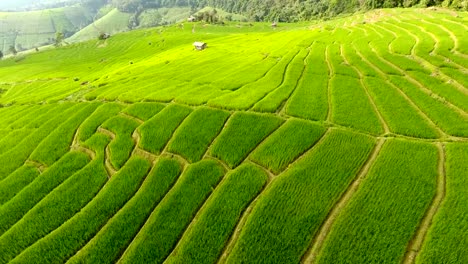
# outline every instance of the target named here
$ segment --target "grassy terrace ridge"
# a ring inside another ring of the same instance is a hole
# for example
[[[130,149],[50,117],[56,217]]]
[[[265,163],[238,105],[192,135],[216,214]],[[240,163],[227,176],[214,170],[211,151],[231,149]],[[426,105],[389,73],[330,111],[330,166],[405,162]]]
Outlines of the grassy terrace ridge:
[[[114,35],[105,41],[92,40],[0,61],[0,263],[405,263],[466,263],[468,243],[466,193],[468,154],[468,13],[438,8],[434,9],[381,9],[323,21],[283,24],[230,22],[223,25],[188,23],[138,30]],[[208,42],[207,50],[197,51],[192,45],[195,40]]]

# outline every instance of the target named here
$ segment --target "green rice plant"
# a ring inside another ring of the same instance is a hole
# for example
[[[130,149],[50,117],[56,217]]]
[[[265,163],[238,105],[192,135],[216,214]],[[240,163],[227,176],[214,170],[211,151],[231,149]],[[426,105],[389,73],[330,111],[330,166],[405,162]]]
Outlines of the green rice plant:
[[[263,99],[256,103],[252,109],[256,111],[263,112],[275,112],[281,107],[294,91],[298,85],[304,72],[304,63],[309,51],[305,50],[301,50],[293,59],[290,63],[285,73],[283,81],[281,85],[273,91],[265,96]]]
[[[146,150],[155,154],[159,154],[164,148],[176,129],[182,122],[193,110],[188,107],[176,104],[172,104],[164,109],[146,122],[141,126],[138,129],[141,135],[140,147]]]
[[[66,111],[75,104],[67,103],[59,103],[55,105],[58,105],[46,113],[31,121],[25,126],[25,129],[35,129],[40,127],[43,125],[47,124],[48,121],[50,121],[51,117],[57,116]]]
[[[82,169],[71,176],[62,183],[25,214],[22,218],[0,237],[0,262],[8,262],[29,246],[41,238],[45,236],[57,228],[81,210],[88,202],[92,200],[102,187],[108,180],[107,172],[104,166],[104,150],[110,139],[106,136],[101,134],[97,134],[91,138],[87,142],[93,149],[97,153],[97,157]]]
[[[39,172],[37,168],[31,165],[24,165],[11,174],[9,177],[0,182],[0,207],[15,196],[17,194],[24,188],[28,185],[36,178],[39,176]]]
[[[412,238],[431,203],[436,191],[437,182],[438,154],[437,148],[433,145],[426,143],[394,139],[386,142],[369,173],[352,199],[339,215],[324,244],[323,250],[318,257],[318,263],[342,262],[359,263],[394,263],[401,262],[406,252],[408,244]]]
[[[468,87],[468,75],[464,72],[458,69],[448,68],[449,67],[447,67],[440,68],[441,73],[442,72],[450,78],[457,81],[460,84],[464,87]]]
[[[277,71],[275,70],[282,66],[275,67],[280,64],[278,64],[278,59],[269,56],[261,60],[257,61],[257,63],[251,65],[247,65],[242,69],[231,74],[226,76],[225,78],[217,81],[214,85],[218,86],[223,90],[237,90],[243,86],[257,81],[263,77],[269,74],[271,70]],[[240,75],[243,78],[239,78]]]
[[[162,263],[171,252],[180,237],[198,210],[202,205],[218,184],[224,174],[223,167],[217,162],[213,160],[204,160],[197,163],[190,165],[177,182],[160,203],[154,210],[143,227],[124,253],[118,263]]]
[[[444,101],[441,101],[425,93],[418,87],[404,78],[396,76],[391,76],[389,79],[393,84],[407,94],[416,105],[440,128],[447,133],[451,135],[464,137],[468,136],[468,119],[452,109],[448,107]]]
[[[225,128],[212,145],[211,153],[214,157],[219,158],[227,163],[229,167],[233,168],[240,164],[258,144],[268,136],[282,124],[283,120],[275,116],[240,112],[232,115]]]
[[[399,36],[393,41],[389,47],[394,53],[401,55],[411,55],[411,52],[413,48],[416,43],[415,41],[411,36],[407,35],[402,35],[400,36]]]
[[[375,101],[378,109],[386,121],[392,132],[399,134],[423,138],[437,138],[438,134],[435,130],[418,112],[399,92],[389,85],[383,80],[375,78],[364,78],[364,83]]]
[[[468,96],[463,92],[457,89],[453,86],[444,82],[441,80],[434,77],[416,72],[412,72],[408,74],[410,75],[421,83],[426,88],[432,91],[463,110],[468,112]]]
[[[40,162],[48,166],[52,165],[56,161],[62,156],[69,151],[74,136],[78,128],[83,121],[92,114],[99,105],[98,103],[92,103],[90,104],[80,104],[82,108],[73,116],[65,122],[58,127],[40,143],[35,151],[31,154],[30,159],[36,161]]]
[[[289,164],[311,147],[321,138],[325,131],[324,127],[312,124],[306,121],[294,119],[290,119],[281,127],[268,138],[251,154],[250,159],[263,166],[271,170],[277,174],[284,170]]]
[[[180,164],[174,159],[164,158],[160,158],[156,165],[147,177],[138,191],[135,195],[115,216],[111,218],[95,237],[74,256],[66,263],[115,263],[138,232],[154,209],[159,203],[174,184],[180,174],[182,169]]]
[[[110,118],[118,114],[125,107],[120,104],[114,103],[106,103],[97,108],[95,112],[88,117],[82,124],[79,129],[78,134],[78,141],[84,142],[90,138],[96,132],[98,127]]]
[[[172,253],[165,261],[167,263],[216,263],[235,228],[237,223],[241,217],[243,212],[252,201],[259,193],[266,184],[268,177],[266,173],[261,169],[251,164],[244,164],[235,170],[229,173],[210,196],[202,210],[197,214],[196,219],[189,227],[180,240],[179,243]]]
[[[0,155],[6,152],[7,152],[19,144],[32,133],[34,133],[34,130],[30,129],[15,129],[17,130],[13,130],[7,135],[1,139],[0,140]]]
[[[261,195],[246,222],[233,249],[227,259],[227,263],[257,262],[268,263],[299,263],[315,233],[326,218],[329,211],[356,176],[375,144],[375,140],[368,136],[337,130],[331,130],[324,139],[295,164],[271,183]]]
[[[114,175],[94,198],[82,209],[74,216],[59,227],[23,251],[10,262],[11,263],[39,262],[44,263],[63,263],[72,256],[92,238],[99,230],[135,193],[139,188],[150,168],[149,162],[139,157],[132,157],[129,161],[118,173]]]
[[[23,105],[21,106],[12,106],[8,107],[0,108],[1,112],[0,113],[2,118],[0,120],[0,127],[5,128],[13,122],[19,118],[27,113],[32,106],[30,105]]]
[[[206,104],[210,99],[220,97],[230,93],[230,91],[226,90],[221,90],[221,89],[206,85],[200,85],[193,89],[191,89],[177,96],[174,101],[179,103],[191,105],[196,105],[194,106]]]
[[[0,215],[3,215],[0,219],[0,236],[2,235],[40,201],[51,191],[58,186],[64,181],[84,167],[89,162],[89,158],[86,154],[79,152],[70,152],[65,155],[57,162],[49,168],[42,174],[34,179],[31,183],[24,188],[11,199],[0,207]]]
[[[363,39],[357,39],[355,45],[353,45],[355,49],[359,51],[363,57],[367,60],[371,62],[375,62],[374,65],[383,72],[388,75],[395,75],[402,76],[403,74],[399,71],[390,65],[384,62],[380,56],[371,50],[371,48],[369,45],[369,40],[363,38]],[[379,36],[375,34],[370,34],[372,35],[368,38],[371,39],[375,39],[373,40],[380,38]],[[380,44],[383,45],[387,45],[385,44]]]
[[[203,107],[196,110],[183,122],[171,141],[168,146],[168,151],[182,156],[192,163],[201,160],[209,146],[222,129],[230,113],[221,110],[217,110],[210,108]]]
[[[142,103],[137,103],[133,104],[125,109],[123,112],[127,114],[135,117],[145,121],[149,120],[152,117],[161,111],[164,107],[164,105],[158,103],[148,102],[140,102]]]
[[[116,136],[114,140],[109,144],[110,156],[110,161],[114,168],[119,169],[125,164],[130,157],[133,150],[135,146],[135,143],[132,137],[132,134],[139,125],[139,123],[134,120],[119,116],[115,116],[107,120],[102,126],[104,128],[113,132]]]
[[[360,71],[362,75],[372,77],[380,77],[380,76],[379,72],[372,67],[367,63],[364,62],[361,57],[357,54],[356,50],[353,45],[342,45],[343,57],[347,60],[349,64],[354,66],[355,67]],[[358,45],[367,45],[367,42],[364,43],[358,41],[354,41],[357,43],[362,43]],[[357,30],[356,33],[358,33]]]
[[[420,252],[416,259],[416,263],[464,263],[468,262],[468,253],[466,250],[468,243],[467,239],[468,221],[466,217],[468,210],[466,202],[468,195],[467,189],[465,188],[468,183],[467,173],[468,169],[467,163],[468,157],[468,144],[464,143],[451,143],[446,145],[446,195],[437,213],[432,221],[432,224],[428,232]]]
[[[4,139],[11,131],[12,133],[12,130],[2,129],[0,129],[0,141]]]
[[[260,78],[244,84],[244,85],[235,89],[235,91],[208,101],[208,105],[228,109],[247,109],[251,107],[266,95],[284,82],[287,77],[287,69],[298,52],[294,50],[294,51],[288,53],[278,60],[272,68]],[[244,80],[244,76],[237,72],[234,77],[239,80],[238,76],[242,76],[242,80]],[[298,77],[294,81],[296,82]]]
[[[298,84],[298,86],[286,104],[285,111],[288,115],[313,120],[326,120],[328,109],[328,67],[325,60],[325,55],[326,45],[316,42],[312,45],[302,79]]]
[[[47,106],[34,105],[28,112],[11,123],[8,127],[8,128],[13,129],[19,129],[23,128],[29,123],[33,120],[39,117],[40,115],[47,114],[48,110],[50,110],[54,105],[45,105]]]
[[[333,69],[333,73],[336,74],[354,78],[359,78],[359,76],[353,68],[349,65],[347,65],[343,58],[341,54],[341,46],[337,44],[333,44],[328,46],[328,56],[329,62],[331,65]]]
[[[330,82],[332,98],[332,110],[331,117],[332,121],[338,124],[351,127],[377,135],[382,133],[383,129],[378,117],[369,100],[364,89],[358,79],[348,77],[339,75],[335,75]]]

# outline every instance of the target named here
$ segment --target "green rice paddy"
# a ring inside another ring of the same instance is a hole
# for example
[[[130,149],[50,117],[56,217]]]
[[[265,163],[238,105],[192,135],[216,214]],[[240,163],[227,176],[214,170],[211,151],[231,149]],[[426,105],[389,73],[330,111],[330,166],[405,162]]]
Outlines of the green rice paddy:
[[[189,23],[126,32],[101,41],[93,40],[27,55],[22,60],[8,59],[0,61],[0,263],[468,263],[468,209],[466,205],[468,176],[468,13],[440,9],[383,9],[315,23],[281,24],[275,28],[266,23],[228,23],[224,25]],[[209,48],[199,52],[192,47],[193,41],[206,41]]]

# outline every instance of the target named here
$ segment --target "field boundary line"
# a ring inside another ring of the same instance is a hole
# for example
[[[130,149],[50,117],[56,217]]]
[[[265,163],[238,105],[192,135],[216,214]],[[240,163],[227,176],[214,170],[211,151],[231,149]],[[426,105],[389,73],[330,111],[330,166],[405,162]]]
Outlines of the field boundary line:
[[[433,120],[428,117],[426,113],[421,110],[408,96],[408,95],[390,81],[389,81],[384,72],[383,72],[376,66],[372,63],[370,62],[364,57],[362,55],[356,48],[356,54],[358,54],[361,58],[364,62],[365,62],[371,67],[378,72],[383,76],[386,83],[388,84],[398,92],[414,109],[432,128],[434,128],[437,133],[444,138],[449,138],[449,136],[439,127],[435,124]],[[386,60],[384,61],[379,57],[379,58],[382,62],[387,62]]]
[[[334,71],[335,71],[330,61],[329,54],[329,47],[328,44],[325,50],[325,59],[327,64],[328,70],[328,74],[327,89],[328,109],[327,113],[326,122],[331,123],[332,121],[332,100],[331,95],[332,97],[331,86],[331,81],[334,75]]]
[[[114,213],[108,218],[106,220],[98,229],[99,230],[78,249],[74,252],[71,256],[67,257],[65,263],[71,258],[76,255],[80,251],[89,243],[93,240],[100,231],[125,207],[135,196],[141,188],[141,187],[144,183],[151,172],[154,168],[154,166],[151,166],[145,174],[144,178],[140,183],[138,189],[133,193],[129,199],[125,201],[123,205]],[[81,210],[94,200],[99,193],[106,186],[103,186],[95,196],[79,211],[75,214],[72,218],[77,214],[81,212]]]
[[[302,71],[300,76],[296,81],[295,85],[293,89],[285,100],[283,100],[276,112],[280,117],[286,113],[286,107],[288,104],[289,100],[296,91],[299,85],[303,83],[305,73],[308,65],[307,62],[311,54],[311,48],[313,44],[313,43],[308,47],[305,49],[308,51],[307,54],[304,58]]]
[[[144,123],[145,121],[142,120],[136,117],[135,117],[123,112],[119,112],[118,115],[125,118],[135,121],[140,124],[140,125]]]
[[[368,98],[382,125],[384,130],[384,134],[388,134],[391,133],[391,132],[388,125],[382,115],[375,102],[373,97],[369,94],[368,87],[365,85],[364,80],[365,76],[364,75],[358,68],[351,64],[350,64],[345,55],[343,51],[343,46],[341,43],[340,48],[340,52],[343,59],[346,64],[352,68],[358,73],[360,82],[362,87],[366,94]]]
[[[440,142],[436,144],[438,149],[439,155],[438,167],[437,184],[436,192],[430,205],[427,209],[424,216],[421,220],[420,224],[415,232],[413,237],[409,243],[402,263],[405,264],[412,264],[415,260],[419,253],[424,242],[429,229],[432,225],[433,218],[437,213],[445,197],[446,193],[446,182],[445,159],[445,146]]]
[[[286,74],[291,65],[291,62],[297,57],[301,50],[302,49],[298,49],[298,50],[291,59],[288,63],[284,69],[282,76],[282,79],[279,85],[277,86],[272,90],[268,92],[261,98],[251,106],[247,109],[253,111],[252,109],[265,98],[270,94],[274,92],[280,88],[284,83],[286,78]]]
[[[456,67],[461,71],[466,71],[467,69],[463,66],[451,60],[447,57],[442,54],[441,55],[438,51],[440,48],[440,41],[437,36],[433,34],[434,33],[428,31],[423,27],[422,27],[418,24],[413,23],[411,22],[398,20],[397,18],[393,18],[396,22],[402,24],[406,24],[406,25],[418,28],[419,30],[429,36],[435,43],[434,47],[432,51],[429,55],[434,55],[444,59],[445,62],[455,66]]]
[[[239,238],[240,234],[245,226],[247,220],[256,204],[262,195],[265,191],[271,184],[274,179],[268,179],[267,183],[263,187],[254,199],[250,203],[247,208],[243,211],[234,229],[229,238],[226,242],[222,251],[218,258],[217,264],[222,264],[226,262],[228,257],[235,245]]]
[[[161,199],[159,203],[155,206],[145,221],[140,227],[138,231],[132,239],[118,257],[116,262],[114,263],[121,263],[122,258],[128,251],[130,247],[141,232],[142,229],[146,226],[148,222],[151,218],[158,207],[165,201],[167,196],[174,188],[177,184],[177,183],[186,171],[189,165],[187,164],[179,164],[182,168],[181,172],[177,179],[170,188],[164,195]]]
[[[163,263],[171,256],[174,251],[179,248],[182,241],[182,240],[187,233],[193,229],[193,227],[197,222],[204,210],[207,206],[208,202],[212,198],[214,193],[219,189],[222,184],[222,183],[226,181],[227,175],[230,171],[224,171],[224,174],[222,178],[212,190],[208,197],[204,200],[202,205],[200,206],[192,219],[185,229],[183,230],[182,234],[178,237],[177,242],[170,252],[164,259],[162,262]]]
[[[110,179],[111,177],[117,173],[117,171],[113,166],[110,161],[110,151],[109,147],[110,143],[106,145],[105,149],[104,158],[104,162],[105,168],[108,174],[108,178]],[[98,127],[97,131],[111,138],[111,141],[114,141],[116,137],[116,135],[112,132],[108,130],[101,127]]]
[[[47,168],[47,166],[39,162],[27,159],[24,164],[27,165],[31,165],[35,167],[39,172],[41,175]]]
[[[369,156],[366,162],[362,166],[360,171],[354,179],[329,212],[325,220],[319,230],[310,243],[309,247],[302,258],[302,263],[315,263],[319,254],[320,253],[327,238],[335,222],[338,218],[343,209],[347,206],[359,188],[361,183],[367,176],[371,168],[378,156],[386,140],[385,138],[380,138],[377,142],[372,152]]]
[[[227,125],[232,117],[235,113],[235,111],[229,111],[229,115],[226,119],[224,123],[222,128],[221,128],[219,132],[210,143],[208,146],[208,147],[202,157],[202,160],[209,156],[210,156],[212,145],[213,147],[213,144],[223,132],[226,129]],[[214,108],[212,109],[216,109],[218,108]]]
[[[257,202],[261,197],[274,180],[280,177],[275,177],[268,180],[264,187],[252,201],[242,214],[230,238],[227,242],[223,250],[218,259],[217,264],[224,264],[239,238],[240,234],[245,226],[246,222]],[[304,152],[304,154],[299,157],[293,162],[289,164],[288,168],[283,171],[279,176],[284,173],[289,169],[292,164],[296,163],[307,153],[313,149],[322,142],[331,129],[329,127],[325,133],[322,136],[310,149]]]
[[[468,95],[468,90],[461,84],[458,81],[451,78],[441,71],[440,71],[438,66],[434,65],[430,62],[423,58],[417,55],[415,51],[416,46],[420,45],[421,41],[418,37],[408,30],[402,27],[389,22],[383,22],[386,24],[398,28],[403,31],[404,31],[410,36],[415,39],[416,42],[413,46],[411,52],[411,59],[419,63],[423,67],[436,74],[434,77],[445,82],[451,84],[455,88],[461,92]],[[402,56],[408,58],[408,57],[403,55],[394,53],[393,55],[398,56]],[[386,29],[393,32],[395,31],[388,29]]]

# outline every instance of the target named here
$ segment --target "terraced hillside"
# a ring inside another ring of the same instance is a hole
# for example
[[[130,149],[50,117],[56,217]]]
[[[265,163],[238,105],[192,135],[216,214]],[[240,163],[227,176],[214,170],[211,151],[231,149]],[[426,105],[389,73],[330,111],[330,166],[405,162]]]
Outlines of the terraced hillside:
[[[10,47],[15,47],[17,51],[30,49],[54,43],[57,31],[63,33],[68,36],[84,27],[92,22],[93,18],[89,10],[80,6],[70,6],[67,7],[25,12],[0,12],[0,50],[5,54],[10,54]]]
[[[313,25],[291,24],[272,29],[266,24],[216,26],[189,24],[131,32],[114,36],[106,41],[93,41],[31,55],[18,62],[7,60],[0,62],[0,154],[0,263],[382,263],[468,263],[467,181],[468,177],[468,14],[428,9],[395,9],[375,11]],[[191,45],[196,40],[209,42],[206,51],[194,51]]]

